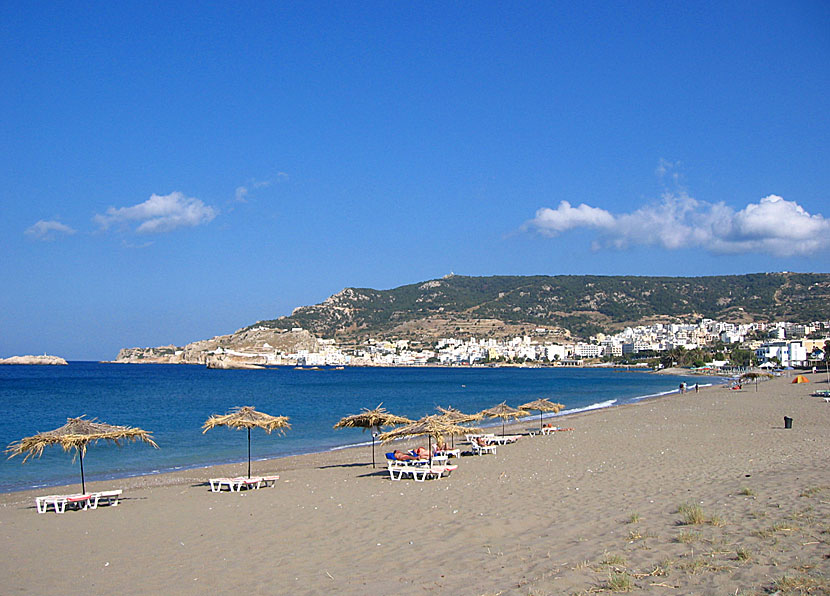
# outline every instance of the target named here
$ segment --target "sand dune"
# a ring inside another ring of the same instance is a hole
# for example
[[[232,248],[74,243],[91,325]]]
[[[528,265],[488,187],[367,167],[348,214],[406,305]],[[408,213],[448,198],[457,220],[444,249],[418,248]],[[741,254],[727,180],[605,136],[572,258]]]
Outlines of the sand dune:
[[[782,378],[739,392],[716,388],[567,417],[562,423],[576,430],[525,438],[491,456],[464,456],[452,477],[424,483],[390,481],[385,469],[372,469],[368,447],[255,463],[255,473],[280,473],[277,487],[232,494],[212,494],[203,482],[211,476],[242,473],[241,465],[102,483],[92,489],[123,487],[126,495],[119,506],[79,512],[36,514],[31,492],[0,495],[0,525],[5,555],[0,561],[4,593],[45,594],[81,593],[198,594],[208,591],[259,594],[580,594],[627,586],[641,594],[828,594],[830,587],[830,404],[808,395],[823,378],[816,374],[809,385],[792,385]],[[685,524],[682,505],[696,506],[703,523]],[[784,430],[783,416],[793,417],[793,429]]]

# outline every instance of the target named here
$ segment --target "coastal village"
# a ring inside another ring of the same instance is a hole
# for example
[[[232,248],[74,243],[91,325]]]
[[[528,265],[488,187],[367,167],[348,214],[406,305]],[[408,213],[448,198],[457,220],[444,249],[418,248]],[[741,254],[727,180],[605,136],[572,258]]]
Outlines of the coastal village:
[[[830,321],[820,321],[807,324],[784,322],[739,324],[703,319],[695,324],[658,324],[628,327],[617,333],[592,335],[588,341],[563,342],[550,339],[552,331],[543,327],[536,328],[533,333],[509,339],[442,338],[428,345],[410,340],[370,339],[360,345],[342,346],[333,339],[319,339],[300,328],[285,330],[255,327],[247,331],[242,341],[231,341],[235,336],[223,336],[184,347],[138,348],[121,350],[115,362],[198,363],[214,368],[251,368],[283,365],[305,367],[346,366],[596,366],[619,364],[656,368],[683,364],[671,358],[705,348],[687,365],[711,370],[752,366],[810,368],[825,360],[826,342],[830,341]],[[274,337],[294,338],[286,346],[302,346],[297,349],[275,347]]]

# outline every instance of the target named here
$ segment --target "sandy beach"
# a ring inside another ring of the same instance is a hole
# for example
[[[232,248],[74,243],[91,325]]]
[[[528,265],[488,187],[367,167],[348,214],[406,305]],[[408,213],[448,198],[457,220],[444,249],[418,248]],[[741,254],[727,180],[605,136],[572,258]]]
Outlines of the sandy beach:
[[[829,594],[830,585],[830,404],[809,393],[828,386],[818,373],[809,384],[793,385],[784,377],[735,391],[717,387],[557,419],[557,423],[575,430],[524,438],[487,456],[462,456],[452,476],[423,483],[390,480],[385,468],[371,468],[371,452],[365,447],[254,463],[254,474],[279,473],[275,488],[216,494],[206,485],[208,477],[243,474],[243,464],[91,484],[91,490],[125,489],[121,504],[95,510],[36,513],[34,495],[78,491],[78,486],[0,495],[0,525],[4,554],[0,563],[4,594],[191,594],[214,593],[273,594],[411,594],[528,595],[579,594],[628,589],[640,594]],[[522,434],[534,424],[524,423],[511,429]],[[793,429],[784,429],[784,415],[793,418]]]

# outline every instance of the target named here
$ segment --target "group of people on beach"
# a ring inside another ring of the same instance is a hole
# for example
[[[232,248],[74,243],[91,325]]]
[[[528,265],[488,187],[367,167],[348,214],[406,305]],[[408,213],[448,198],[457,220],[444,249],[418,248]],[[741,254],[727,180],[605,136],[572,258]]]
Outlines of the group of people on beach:
[[[679,386],[679,389],[681,394],[685,394],[686,393],[688,389],[687,384],[686,382],[681,382]],[[699,393],[699,384],[695,383],[694,388],[695,393]]]

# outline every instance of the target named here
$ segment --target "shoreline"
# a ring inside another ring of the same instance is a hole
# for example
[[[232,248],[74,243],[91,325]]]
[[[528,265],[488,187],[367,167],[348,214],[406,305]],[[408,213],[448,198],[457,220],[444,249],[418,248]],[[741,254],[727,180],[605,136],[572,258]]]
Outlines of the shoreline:
[[[94,485],[121,481],[125,482],[132,479],[157,478],[198,470],[204,470],[212,468],[222,469],[247,462],[245,458],[231,460],[205,463],[124,475],[114,474],[102,478],[93,476],[87,478],[87,485]],[[567,418],[581,414],[630,405],[634,405],[655,399],[669,398],[673,395],[680,395],[679,389],[672,389],[664,392],[631,397],[624,403],[617,403],[617,399],[594,403],[587,406],[564,410],[556,414],[546,413],[542,415],[543,420]],[[252,463],[259,462],[278,462],[286,459],[307,456],[322,456],[328,453],[356,449],[373,445],[371,440],[346,443],[322,450],[312,450],[288,454],[281,456],[252,459]],[[0,496],[26,492],[42,492],[54,489],[68,489],[62,492],[72,492],[73,483],[45,483],[41,485],[24,487],[7,490],[0,488]],[[534,419],[538,420],[538,414],[529,414],[526,420],[518,422],[508,422],[505,428],[515,427],[514,431],[532,424]],[[483,429],[494,429],[502,427],[500,422],[488,420],[477,426]],[[701,390],[725,385],[716,381],[702,386]],[[707,375],[707,378],[716,379],[723,377]],[[37,465],[35,460],[26,465]],[[669,373],[685,376],[680,373]]]
[[[333,592],[347,596],[369,594],[502,594],[506,596],[585,594],[608,590],[611,581],[623,580],[643,594],[769,594],[797,581],[817,594],[830,591],[830,446],[830,405],[808,394],[825,382],[810,374],[812,385],[796,385],[781,377],[740,392],[714,387],[564,416],[573,431],[525,437],[492,455],[460,457],[458,469],[446,478],[424,482],[391,481],[385,467],[372,468],[369,448],[353,448],[252,463],[254,475],[280,474],[276,487],[233,493],[212,493],[206,483],[209,477],[241,474],[244,466],[236,464],[134,478],[118,483],[92,483],[89,490],[124,489],[121,504],[88,511],[36,514],[33,498],[41,490],[0,494],[0,537],[7,549],[0,565],[9,593],[56,595],[69,592],[202,594],[205,590],[308,595]],[[701,522],[684,523],[681,507],[695,505]],[[523,432],[539,424],[526,421],[508,427]],[[794,418],[793,429],[784,430],[783,416]],[[415,446],[427,441],[411,440],[395,447]],[[378,447],[379,461],[388,447]]]

